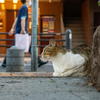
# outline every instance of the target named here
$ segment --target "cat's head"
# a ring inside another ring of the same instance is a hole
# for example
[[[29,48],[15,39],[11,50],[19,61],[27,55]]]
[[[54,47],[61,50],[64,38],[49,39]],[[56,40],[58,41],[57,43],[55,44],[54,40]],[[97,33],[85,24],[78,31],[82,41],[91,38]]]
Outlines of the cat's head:
[[[51,60],[52,57],[56,56],[59,50],[59,46],[54,39],[50,39],[49,43],[50,44],[45,47],[44,48],[42,53],[42,57],[47,60]]]

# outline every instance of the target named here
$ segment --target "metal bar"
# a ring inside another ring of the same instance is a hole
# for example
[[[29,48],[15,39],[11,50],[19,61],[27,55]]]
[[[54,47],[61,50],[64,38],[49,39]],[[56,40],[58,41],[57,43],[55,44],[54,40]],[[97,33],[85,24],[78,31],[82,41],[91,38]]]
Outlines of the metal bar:
[[[11,47],[13,45],[0,45],[0,47]]]
[[[38,41],[49,41],[51,39],[38,39]],[[62,42],[67,40],[65,40],[59,39],[55,39],[55,41],[61,41]]]
[[[48,33],[46,34],[42,33],[38,33],[38,35],[67,35],[64,33]]]
[[[41,46],[37,46],[40,47],[44,47],[48,45],[39,45]],[[65,46],[60,46],[63,47],[67,47]]]
[[[11,47],[13,45],[0,45],[0,47]],[[36,46],[39,47],[44,47],[48,45],[39,45],[41,46]],[[61,47],[65,47],[67,46],[63,46]]]
[[[66,32],[66,49],[71,49],[71,43],[72,37],[72,33],[70,29],[67,29]]]
[[[0,55],[0,58],[3,57],[7,56],[5,55]],[[26,57],[32,57],[30,56],[23,56]]]
[[[0,39],[0,41],[14,41],[14,39]]]
[[[8,33],[0,32],[0,35],[8,35]],[[15,35],[15,33],[12,34]],[[31,33],[28,34],[31,35]]]
[[[6,33],[0,32],[0,35],[5,35],[9,33]]]
[[[16,39],[0,39],[0,41],[14,41]],[[49,41],[49,39],[38,39],[38,41]],[[62,42],[67,40],[65,40],[59,39],[55,39],[55,41],[61,41]]]
[[[67,35],[64,33],[48,33],[46,34],[42,33],[38,33],[38,35]],[[0,35],[8,35],[8,33],[6,33],[0,32]],[[12,34],[15,35],[15,34],[16,33]],[[31,35],[31,33],[28,34]]]
[[[38,20],[37,22],[38,18],[37,19],[38,15],[37,17],[38,13],[37,15],[38,11],[37,7],[38,8],[37,6],[38,4],[37,5],[38,1],[36,0],[32,0],[32,18],[31,16],[32,20],[31,18],[32,22],[32,38],[31,36],[32,40],[31,53],[31,71],[37,71],[38,65],[38,54],[37,41],[37,28],[38,26],[37,24]],[[35,45],[35,46],[34,47],[34,45]]]

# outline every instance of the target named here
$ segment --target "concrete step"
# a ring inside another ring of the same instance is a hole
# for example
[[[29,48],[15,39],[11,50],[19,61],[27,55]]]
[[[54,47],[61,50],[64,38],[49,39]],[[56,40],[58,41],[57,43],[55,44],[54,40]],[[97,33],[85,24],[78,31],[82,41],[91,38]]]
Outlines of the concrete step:
[[[79,33],[75,34],[72,34],[72,37],[83,38],[85,36],[82,34],[77,34]]]
[[[72,30],[70,29],[73,35],[74,34],[82,34],[83,31],[81,29],[77,29],[73,30],[75,29]]]
[[[73,27],[71,28],[76,27],[81,27],[83,25],[75,23],[73,25],[72,23],[68,24],[66,22],[65,27]]]
[[[72,48],[73,48],[80,45],[87,44],[85,43],[79,43],[73,44],[72,42]]]
[[[72,37],[72,42],[85,42],[85,39],[83,38],[78,38]]]
[[[84,42],[75,42],[77,43],[73,42],[72,41],[72,45],[76,45],[74,46],[82,44],[87,44]]]
[[[78,35],[80,36],[76,35],[72,35],[72,41],[85,41],[85,40],[83,35]],[[63,39],[66,39],[66,37],[63,37]]]
[[[70,29],[72,32],[72,48],[82,44],[85,44],[86,43],[83,30],[82,27],[82,23],[81,18],[77,17],[71,18],[73,17],[66,18],[68,17],[64,18],[64,20],[65,30]]]
[[[73,32],[74,31],[78,32],[79,31],[83,32],[81,31],[83,30],[79,27],[65,27],[65,32],[68,28],[69,29]]]
[[[75,38],[73,35],[72,39],[75,40],[84,40],[84,37],[78,38],[79,37]]]
[[[83,40],[72,40],[72,43],[85,43],[85,41]]]
[[[82,41],[72,41],[73,46],[74,45],[79,44],[83,44],[87,42]]]

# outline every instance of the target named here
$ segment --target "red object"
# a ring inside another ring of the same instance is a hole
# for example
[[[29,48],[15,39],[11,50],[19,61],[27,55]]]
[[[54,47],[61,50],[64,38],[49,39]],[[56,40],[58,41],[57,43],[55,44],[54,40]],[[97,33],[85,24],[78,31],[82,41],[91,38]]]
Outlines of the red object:
[[[56,35],[61,35],[61,33],[56,33]]]

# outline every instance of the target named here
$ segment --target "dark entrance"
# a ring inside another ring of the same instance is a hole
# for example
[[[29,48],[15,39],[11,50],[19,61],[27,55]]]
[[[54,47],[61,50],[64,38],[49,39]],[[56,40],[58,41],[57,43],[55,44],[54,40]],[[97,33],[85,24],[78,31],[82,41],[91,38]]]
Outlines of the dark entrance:
[[[97,26],[99,26],[100,24],[100,12],[94,12],[94,31],[96,30]],[[93,32],[93,33],[94,33],[94,32]]]
[[[64,9],[63,13],[64,15],[64,19],[67,17],[81,17],[81,0],[66,0],[64,1],[64,5],[63,8],[64,6],[63,10]]]

